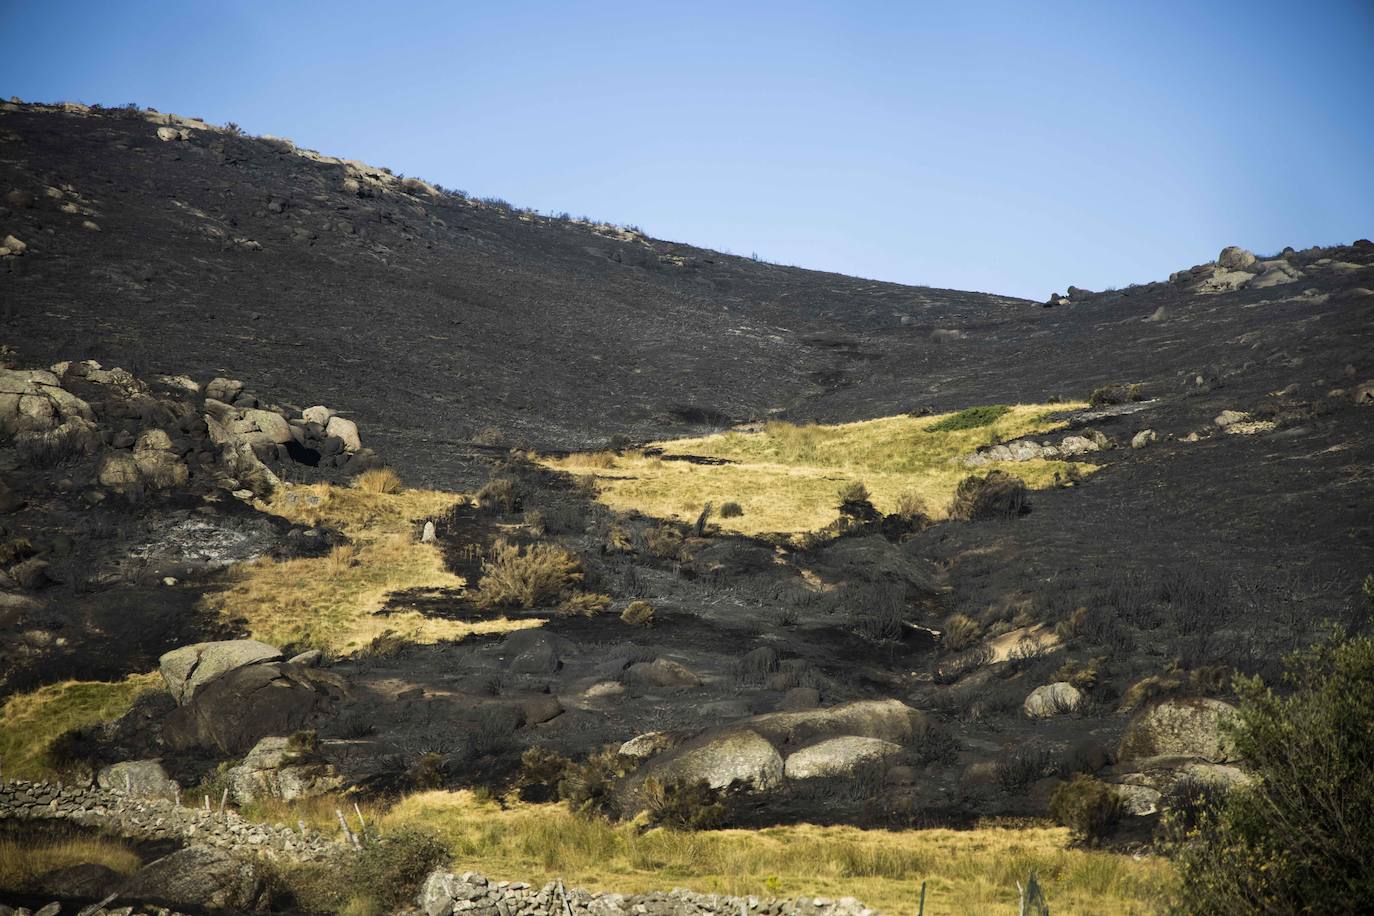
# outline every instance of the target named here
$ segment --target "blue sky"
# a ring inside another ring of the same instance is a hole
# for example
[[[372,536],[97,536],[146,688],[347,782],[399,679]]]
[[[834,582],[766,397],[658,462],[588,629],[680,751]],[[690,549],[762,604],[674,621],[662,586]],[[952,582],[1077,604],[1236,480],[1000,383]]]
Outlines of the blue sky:
[[[22,98],[144,105],[294,139],[299,144],[522,205],[640,225],[652,235],[799,265],[896,281],[1042,297],[1071,284],[1093,288],[1159,279],[1234,242],[1262,252],[1374,235],[1374,2],[1109,2],[557,3],[197,2],[0,0],[0,94]]]

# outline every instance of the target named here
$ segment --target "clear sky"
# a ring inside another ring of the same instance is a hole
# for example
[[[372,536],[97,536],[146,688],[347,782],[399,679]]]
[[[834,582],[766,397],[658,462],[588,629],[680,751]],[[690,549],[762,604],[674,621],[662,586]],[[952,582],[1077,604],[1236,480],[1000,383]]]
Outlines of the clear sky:
[[[1263,252],[1374,235],[1374,0],[1279,2],[802,2],[344,2],[0,0],[0,94],[32,100],[142,105],[294,139],[298,144],[521,205],[639,225],[652,235],[787,263],[889,280],[1041,297],[1072,284],[1093,288],[1159,279],[1235,243]]]

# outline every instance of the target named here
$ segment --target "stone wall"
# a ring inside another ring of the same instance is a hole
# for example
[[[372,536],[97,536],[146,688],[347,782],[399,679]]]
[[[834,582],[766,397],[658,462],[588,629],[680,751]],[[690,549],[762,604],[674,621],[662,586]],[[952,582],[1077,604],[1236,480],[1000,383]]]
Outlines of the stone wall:
[[[426,916],[594,916],[700,916],[717,913],[723,916],[877,916],[875,912],[851,897],[837,899],[802,897],[791,900],[701,894],[680,889],[637,895],[596,893],[581,889],[565,889],[559,881],[536,888],[520,882],[493,882],[478,873],[456,874],[438,869],[429,876],[418,900]]]
[[[314,830],[258,824],[247,820],[232,811],[182,806],[168,799],[141,797],[116,789],[45,782],[6,781],[0,784],[0,821],[13,819],[65,821],[136,839],[177,841],[307,861],[323,861],[346,850],[342,844]]]

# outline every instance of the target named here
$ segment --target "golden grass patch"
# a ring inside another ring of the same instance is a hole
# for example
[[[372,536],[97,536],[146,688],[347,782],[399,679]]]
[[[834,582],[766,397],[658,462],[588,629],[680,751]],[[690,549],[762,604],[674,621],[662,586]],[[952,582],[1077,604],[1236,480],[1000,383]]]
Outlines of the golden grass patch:
[[[927,914],[1014,911],[1017,882],[1035,870],[1056,913],[1149,913],[1173,877],[1166,862],[1069,847],[1067,830],[1047,827],[893,831],[802,825],[762,829],[691,832],[643,828],[575,816],[559,805],[498,804],[462,791],[424,793],[407,797],[379,819],[383,829],[408,826],[431,830],[447,842],[461,868],[479,870],[494,878],[540,883],[561,876],[568,884],[629,894],[680,886],[703,892],[784,897],[800,895],[853,896],[888,913],[911,912],[921,880],[928,881]]]
[[[103,865],[120,874],[132,874],[142,864],[139,856],[122,841],[106,837],[73,835],[48,839],[17,838],[0,838],[0,891],[35,891],[37,879],[51,871],[85,863]]]
[[[47,757],[49,748],[58,737],[71,729],[94,724],[123,715],[141,693],[163,687],[160,676],[154,673],[134,675],[117,682],[69,681],[48,685],[31,692],[10,697],[0,709],[0,757],[6,778],[37,779],[52,775]]]
[[[634,454],[597,453],[595,462],[578,455],[544,461],[549,466],[567,471],[596,467],[601,500],[617,510],[634,509],[656,517],[694,519],[705,504],[738,503],[744,514],[718,520],[723,528],[747,534],[798,533],[819,529],[836,519],[839,488],[862,481],[880,512],[895,512],[919,500],[938,516],[946,515],[958,482],[976,470],[956,461],[979,447],[1060,429],[1066,424],[1051,415],[1085,405],[1015,405],[979,427],[939,430],[954,414],[918,418],[901,416],[834,425],[769,422],[758,432],[733,431],[704,437],[654,443],[667,456],[693,455],[727,460],[727,464],[705,465]],[[1033,489],[1051,486],[1057,474],[1067,476],[1067,462],[1038,459],[1013,463],[1006,468]],[[1079,471],[1092,470],[1079,462]]]
[[[322,525],[338,529],[351,540],[323,557],[278,561],[267,557],[229,569],[224,588],[205,597],[209,607],[228,620],[243,620],[254,638],[276,645],[310,645],[341,654],[353,653],[387,630],[410,642],[429,643],[458,638],[470,633],[500,632],[534,624],[503,619],[470,623],[429,618],[416,611],[402,610],[383,616],[377,615],[394,593],[405,590],[460,588],[464,580],[447,571],[437,545],[420,543],[413,532],[420,520],[445,513],[465,497],[458,494],[425,490],[396,490],[383,486],[336,487],[325,484],[284,487],[263,509],[299,524]]]

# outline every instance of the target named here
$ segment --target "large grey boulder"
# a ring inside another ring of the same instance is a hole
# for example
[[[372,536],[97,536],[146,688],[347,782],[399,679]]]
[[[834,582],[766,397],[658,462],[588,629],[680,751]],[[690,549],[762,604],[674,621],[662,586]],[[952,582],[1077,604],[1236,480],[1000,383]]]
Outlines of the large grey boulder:
[[[97,783],[100,787],[130,794],[135,797],[175,799],[178,795],[179,788],[177,783],[168,777],[158,759],[119,762],[103,768],[97,773]]]
[[[903,750],[900,745],[879,739],[854,736],[842,736],[824,740],[791,754],[785,761],[784,772],[787,779],[803,779],[819,777],[851,775],[863,765],[879,762],[900,754]]]
[[[706,781],[712,788],[725,788],[737,782],[758,789],[769,789],[781,783],[784,769],[783,759],[773,745],[756,733],[746,728],[715,732],[704,738],[689,743],[652,761],[645,773],[666,783]]]
[[[245,419],[253,423],[258,431],[269,438],[274,444],[284,444],[292,440],[292,436],[290,426],[284,417],[272,411],[260,409],[246,409],[244,413]]]
[[[624,673],[626,684],[643,689],[688,689],[701,686],[701,680],[696,674],[679,663],[665,659],[655,659],[654,661],[636,663],[628,667]]]
[[[125,876],[106,866],[93,863],[82,863],[65,867],[44,874],[37,880],[37,889],[52,896],[64,898],[83,898],[98,900],[115,890],[124,882]]]
[[[240,804],[247,804],[264,797],[277,798],[285,801],[322,795],[342,787],[344,781],[331,764],[320,761],[302,760],[292,753],[289,737],[269,736],[260,740],[238,765],[230,769],[227,774],[231,796]]]
[[[1228,246],[1222,250],[1217,259],[1218,265],[1229,270],[1242,270],[1256,263],[1256,256],[1251,252],[1238,246]]]
[[[160,673],[169,690],[178,703],[184,705],[191,700],[198,689],[224,674],[244,666],[281,659],[280,650],[256,640],[240,639],[191,644],[171,651],[161,656],[159,662]]]
[[[137,872],[124,883],[119,892],[121,899],[172,906],[247,911],[255,909],[263,896],[264,882],[255,865],[221,849],[207,846],[189,846],[154,861]]]
[[[215,679],[196,691],[190,702],[178,707],[163,720],[163,738],[174,751],[209,750],[235,756],[247,753],[264,737],[293,734],[310,726],[319,718],[332,712],[343,693],[343,682],[329,672],[277,662],[263,662],[238,668]]]
[[[1171,698],[1140,711],[1128,724],[1118,752],[1118,759],[1122,761],[1163,756],[1188,757],[1216,763],[1225,763],[1235,758],[1234,743],[1226,728],[1236,715],[1235,707],[1222,701],[1210,698]]]

